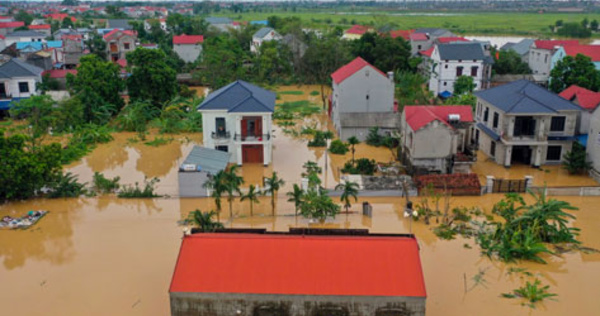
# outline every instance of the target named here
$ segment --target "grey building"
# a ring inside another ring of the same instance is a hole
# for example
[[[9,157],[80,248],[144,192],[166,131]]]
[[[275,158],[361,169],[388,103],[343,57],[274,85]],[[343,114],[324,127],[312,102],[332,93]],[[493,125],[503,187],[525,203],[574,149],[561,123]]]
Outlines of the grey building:
[[[517,43],[513,43],[511,42],[507,43],[500,48],[500,50],[504,51],[508,51],[510,50],[514,51],[521,56],[522,61],[527,63],[529,60],[529,52],[530,48],[534,42],[536,40],[532,39],[524,39]]]
[[[482,151],[497,163],[509,168],[514,162],[538,167],[545,164],[560,164],[563,160],[563,155],[571,149],[573,143],[576,139],[578,119],[581,111],[580,107],[541,87],[527,80],[521,80],[490,89],[476,92],[477,101],[476,116],[476,129],[474,139]]]
[[[367,230],[308,229],[291,229],[289,233],[279,232],[268,232],[262,229],[245,229],[241,230],[220,230],[215,233],[193,233],[183,237],[180,250],[169,290],[171,315],[184,316],[359,316],[425,316],[426,293],[417,241],[413,235],[381,234],[369,234]],[[362,277],[355,277],[361,266],[364,270]],[[336,268],[330,268],[333,261]]]
[[[210,26],[222,32],[227,32],[231,29],[235,29],[239,27],[234,21],[228,18],[224,17],[209,17],[205,18],[205,20]]]
[[[180,166],[178,174],[179,194],[180,197],[205,197],[210,196],[210,188],[206,188],[204,185],[209,178],[211,176],[226,168],[230,157],[229,153],[222,151],[198,146],[194,146],[192,150],[185,160]]]
[[[382,127],[381,132],[388,128],[393,130],[397,129],[398,114],[394,112],[394,89],[393,74],[387,75],[359,57],[332,74],[332,90],[329,113],[340,139],[346,140],[353,135],[361,141],[365,140],[371,127]]]

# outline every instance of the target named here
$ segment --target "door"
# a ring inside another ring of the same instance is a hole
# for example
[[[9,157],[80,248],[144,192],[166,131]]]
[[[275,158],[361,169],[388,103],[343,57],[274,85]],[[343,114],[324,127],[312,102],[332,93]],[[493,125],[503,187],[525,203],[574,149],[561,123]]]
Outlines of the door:
[[[5,83],[0,83],[0,98],[4,99],[9,97],[7,97],[7,96]]]
[[[245,163],[263,163],[264,159],[263,158],[263,145],[243,145],[242,148],[242,162]]]

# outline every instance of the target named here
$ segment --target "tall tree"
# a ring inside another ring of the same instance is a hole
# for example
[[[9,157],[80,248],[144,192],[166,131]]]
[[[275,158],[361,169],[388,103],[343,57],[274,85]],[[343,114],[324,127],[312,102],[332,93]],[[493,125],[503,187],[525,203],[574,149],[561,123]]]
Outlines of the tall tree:
[[[290,61],[292,58],[290,49],[278,41],[269,41],[262,44],[254,58],[254,70],[256,77],[259,81],[273,83],[278,79],[285,78],[291,74],[291,66]]]
[[[261,203],[258,199],[259,193],[261,192],[256,191],[256,188],[252,183],[249,187],[249,188],[247,193],[242,195],[241,197],[241,201],[243,201],[248,200],[250,204],[250,213],[252,217],[253,215],[253,205],[256,203]]]
[[[550,73],[550,90],[556,93],[560,93],[565,89],[574,84],[593,91],[598,91],[600,88],[600,71],[596,70],[594,65],[589,57],[579,54],[575,58],[568,56],[557,62],[557,63]]]
[[[267,193],[271,195],[271,199],[272,215],[275,216],[275,198],[277,194],[277,193],[285,183],[286,182],[282,179],[278,177],[277,172],[273,172],[272,176],[268,178],[265,179],[265,184],[267,188],[266,187],[265,193]]]
[[[352,136],[347,140],[351,147],[352,158],[352,162],[354,165],[355,157],[355,145],[359,144],[360,142],[358,138],[354,136]]]
[[[351,198],[354,198],[355,202],[358,200],[357,196],[359,187],[357,183],[348,181],[346,181],[346,182],[338,184],[335,188],[337,190],[341,190],[342,192],[341,196],[340,197],[340,201],[344,203],[344,207],[347,214],[351,205]]]
[[[101,35],[97,34],[96,32],[92,32],[92,33],[87,41],[85,41],[85,44],[88,48],[91,54],[94,54],[101,58],[101,59],[106,60],[107,56],[107,51],[106,53],[107,48],[106,43],[103,39]],[[52,25],[54,30],[54,20]],[[55,27],[58,29],[58,26]]]
[[[223,181],[223,188],[225,193],[227,193],[227,198],[229,206],[230,216],[230,220],[233,221],[233,207],[232,205],[236,194],[241,195],[240,187],[244,182],[243,178],[237,175],[238,166],[231,166],[225,173]]]
[[[142,48],[138,48],[127,55],[128,64],[132,66],[132,75],[127,79],[127,84],[129,95],[132,100],[149,100],[156,108],[161,108],[164,103],[170,100],[177,94],[178,88],[175,70],[168,66],[165,60],[166,56],[163,51]]]
[[[352,51],[353,55],[361,57],[382,71],[386,72],[391,71],[396,71],[411,70],[409,61],[411,54],[410,44],[401,37],[393,38],[386,35],[382,35],[372,32],[367,32],[358,40],[352,42],[353,46]]]
[[[493,69],[495,73],[500,75],[505,74],[529,74],[532,72],[527,63],[522,60],[520,55],[516,52],[512,50],[506,51],[499,51],[497,59],[493,53],[495,61]]]
[[[220,36],[206,39],[203,44],[203,53],[201,65],[203,69],[197,73],[203,83],[207,85],[212,89],[217,89],[237,79],[243,79],[244,73],[244,69],[243,65],[246,55],[237,41],[228,37],[226,34]]]
[[[297,216],[304,196],[304,191],[297,185],[299,184],[294,184],[293,186],[293,190],[285,194],[290,198],[288,198],[288,202],[292,202],[294,203],[295,211],[295,216]]]
[[[124,87],[124,83],[120,76],[120,70],[118,65],[103,60],[94,54],[81,57],[77,75],[67,74],[67,84],[72,91],[79,96],[84,103],[84,119],[89,122],[96,122],[96,113],[100,112],[115,114],[123,107],[124,102],[120,94]]]
[[[214,199],[216,208],[217,217],[220,222],[220,214],[222,209],[222,205],[221,200],[222,196],[225,192],[225,186],[224,182],[226,177],[226,172],[222,170],[213,175],[204,183],[204,188],[208,188],[212,191],[210,196]]]

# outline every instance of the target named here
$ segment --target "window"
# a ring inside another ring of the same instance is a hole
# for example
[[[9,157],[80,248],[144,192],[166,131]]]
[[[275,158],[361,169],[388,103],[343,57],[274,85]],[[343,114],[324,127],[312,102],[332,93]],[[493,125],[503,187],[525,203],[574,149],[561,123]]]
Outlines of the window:
[[[447,82],[443,82],[443,86],[447,86]]]
[[[130,48],[130,43],[124,43],[124,48],[125,50],[129,50]]]
[[[476,77],[478,72],[478,67],[476,66],[472,67],[471,68],[471,75],[472,77]]]
[[[491,142],[490,151],[490,155],[491,157],[495,157],[496,149],[496,142],[492,141]]]
[[[462,76],[463,72],[463,67],[457,67],[456,70],[456,74],[457,78],[458,76]]]
[[[224,136],[226,133],[226,129],[225,118],[216,118],[215,120],[216,134],[220,136]]]
[[[550,129],[550,131],[555,132],[560,132],[564,131],[566,118],[563,116],[559,116],[557,117],[552,117]]]
[[[463,61],[459,59],[458,61],[459,63]]]
[[[547,54],[543,57],[546,57],[544,59],[544,63],[548,63],[548,55]]]
[[[219,151],[228,152],[228,146],[216,146],[215,149]]]
[[[29,87],[28,82],[19,82],[18,85],[20,93],[29,93]]]
[[[493,128],[497,128],[498,127],[499,119],[499,114],[496,112],[494,112],[493,119]]]
[[[418,50],[421,50],[422,49],[422,45],[418,45]]]
[[[548,146],[546,159],[552,161],[559,161],[561,158],[562,146]]]
[[[489,108],[487,106],[484,112],[484,116],[483,121],[486,122],[488,121],[489,112]]]
[[[447,64],[443,66],[445,67],[443,68],[448,69],[448,65]]]
[[[369,95],[367,93],[366,98],[366,100],[369,100]]]

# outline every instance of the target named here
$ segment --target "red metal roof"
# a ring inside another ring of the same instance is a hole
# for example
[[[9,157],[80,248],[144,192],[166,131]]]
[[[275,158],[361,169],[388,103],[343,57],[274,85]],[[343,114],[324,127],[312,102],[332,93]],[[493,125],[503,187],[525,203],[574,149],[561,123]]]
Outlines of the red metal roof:
[[[600,62],[600,45],[571,45],[563,47],[567,55],[574,57],[578,54],[582,54],[591,58],[593,62]]]
[[[435,46],[433,46],[431,47],[427,50],[425,50],[420,52],[418,52],[422,55],[426,56],[431,57],[432,54],[435,48]]]
[[[42,29],[51,29],[51,25],[49,24],[42,24],[38,25],[30,25],[27,27],[31,30]]]
[[[436,40],[441,44],[443,44],[457,42],[471,42],[467,39],[462,37],[441,37]]]
[[[411,30],[397,30],[391,31],[389,32],[390,36],[390,37],[394,38],[401,37],[405,39],[406,40],[410,40],[411,33],[412,34],[413,34],[415,30],[413,29]]]
[[[367,26],[357,25],[353,25],[351,28],[345,31],[346,34],[353,34],[362,35],[366,33],[369,29]]]
[[[121,36],[119,36],[119,38],[123,36],[125,35],[134,36],[134,37],[137,36],[136,32],[132,30],[127,30],[113,29],[113,30],[104,35],[103,38],[106,40],[110,38],[114,35],[120,32],[121,34]]]
[[[204,39],[204,35],[187,35],[183,34],[179,36],[173,36],[173,44],[193,44],[202,43]]]
[[[357,58],[335,71],[331,76],[331,77],[336,84],[339,84],[352,75],[366,66],[368,66],[380,73],[381,75],[386,76],[383,72],[370,64],[360,57]]]
[[[473,120],[472,110],[471,106],[459,105],[446,105],[444,106],[405,106],[404,109],[406,120],[413,131],[416,131],[427,125],[435,120],[437,120],[451,127],[448,121],[448,116],[451,114],[456,114],[460,115],[460,122],[472,122]]]
[[[47,70],[42,73],[44,76],[48,74],[49,74],[51,78],[66,78],[66,75],[69,73],[75,75],[77,74],[77,70],[73,69],[54,69],[50,70]]]
[[[20,21],[15,21],[11,22],[0,22],[0,28],[16,28],[21,27],[25,25],[24,22]]]
[[[549,50],[553,50],[556,46],[563,46],[563,47],[571,45],[579,45],[579,42],[576,40],[537,40],[533,43],[535,43],[536,48]]]
[[[410,39],[414,41],[425,41],[429,39],[427,35],[424,33],[414,33],[410,35]]]
[[[416,239],[405,237],[272,235],[203,233],[184,236],[169,292],[206,293],[238,293],[300,295],[386,296],[427,297]]]
[[[583,108],[592,111],[600,104],[600,93],[596,92],[580,87],[576,85],[572,85],[566,89],[558,95],[565,99],[571,101],[575,101]]]
[[[55,20],[61,21],[68,17],[69,17],[69,15],[65,13],[55,13],[51,14],[48,14],[43,17],[49,18]],[[73,21],[71,22],[75,22],[78,20],[74,17],[71,17],[69,18]]]

